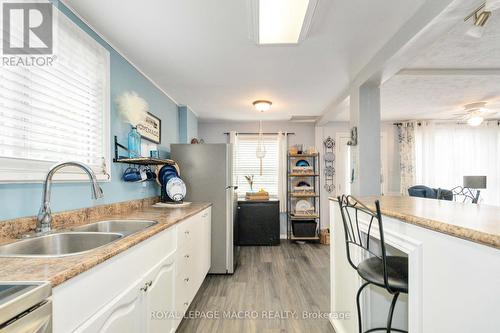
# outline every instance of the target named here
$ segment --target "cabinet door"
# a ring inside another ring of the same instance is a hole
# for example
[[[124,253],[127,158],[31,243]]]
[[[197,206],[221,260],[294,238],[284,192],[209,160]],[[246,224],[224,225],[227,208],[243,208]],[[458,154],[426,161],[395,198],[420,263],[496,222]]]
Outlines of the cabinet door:
[[[125,333],[144,332],[145,322],[144,318],[145,314],[143,303],[144,299],[144,292],[140,289],[144,283],[140,280],[115,298],[108,304],[101,309],[74,331],[80,333]]]
[[[153,271],[146,283],[148,286],[145,299],[147,312],[147,319],[148,327],[147,332],[154,333],[160,333],[175,332],[176,317],[174,291],[175,293],[175,277],[174,260],[175,256],[173,253],[163,261],[157,269]]]

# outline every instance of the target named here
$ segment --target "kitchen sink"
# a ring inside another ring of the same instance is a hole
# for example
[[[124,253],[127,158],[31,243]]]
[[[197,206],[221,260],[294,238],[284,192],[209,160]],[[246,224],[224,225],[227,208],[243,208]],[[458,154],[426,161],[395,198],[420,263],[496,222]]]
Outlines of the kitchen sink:
[[[26,239],[0,246],[0,257],[58,257],[81,254],[95,249],[108,244],[123,237],[123,234],[119,233],[87,232],[60,232]]]
[[[98,232],[119,233],[125,235],[129,235],[155,225],[157,222],[155,221],[141,220],[111,220],[107,221],[102,221],[90,224],[77,227],[72,230],[80,232]]]

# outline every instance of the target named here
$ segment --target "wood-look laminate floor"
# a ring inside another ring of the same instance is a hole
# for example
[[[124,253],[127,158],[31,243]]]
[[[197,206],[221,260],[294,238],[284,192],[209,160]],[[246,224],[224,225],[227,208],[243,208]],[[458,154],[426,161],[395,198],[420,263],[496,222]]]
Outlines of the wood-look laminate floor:
[[[329,258],[329,246],[314,244],[298,244],[282,240],[281,246],[241,247],[239,254],[239,265],[234,275],[208,275],[192,303],[177,332],[224,332],[233,333],[262,332],[318,332],[335,332],[327,319],[304,318],[304,312],[311,316],[328,313],[330,305]],[[214,318],[203,318],[210,315]]]

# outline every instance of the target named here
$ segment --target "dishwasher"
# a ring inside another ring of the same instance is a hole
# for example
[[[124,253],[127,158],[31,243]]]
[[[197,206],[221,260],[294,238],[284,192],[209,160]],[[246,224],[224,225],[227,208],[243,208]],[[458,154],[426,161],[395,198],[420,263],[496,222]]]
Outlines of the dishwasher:
[[[52,333],[52,303],[49,298],[51,295],[51,285],[46,282],[19,282],[0,282],[0,333]]]

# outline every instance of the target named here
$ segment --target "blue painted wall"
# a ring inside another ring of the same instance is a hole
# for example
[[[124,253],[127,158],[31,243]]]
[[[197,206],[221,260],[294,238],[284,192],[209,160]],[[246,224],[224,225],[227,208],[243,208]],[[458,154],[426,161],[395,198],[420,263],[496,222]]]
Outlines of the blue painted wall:
[[[163,156],[168,155],[170,148],[170,143],[179,143],[179,115],[178,106],[139,72],[126,60],[105,42],[68,9],[59,3],[59,9],[96,40],[110,51],[111,91],[111,139],[115,135],[124,143],[131,126],[122,122],[118,116],[114,101],[117,96],[125,91],[135,91],[149,103],[151,112],[162,119],[162,141],[159,148]],[[60,211],[110,203],[150,197],[159,193],[158,185],[151,183],[124,183],[120,178],[127,165],[113,164],[111,168],[112,182],[101,183],[104,193],[104,198],[98,201],[91,200],[90,187],[88,183],[74,183],[54,184],[52,194],[52,211]],[[0,184],[0,220],[36,215],[41,201],[42,184]]]
[[[198,120],[196,116],[192,110],[187,106],[179,106],[179,143],[190,143],[192,138],[198,137]]]

